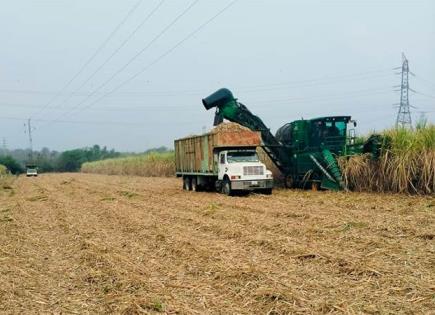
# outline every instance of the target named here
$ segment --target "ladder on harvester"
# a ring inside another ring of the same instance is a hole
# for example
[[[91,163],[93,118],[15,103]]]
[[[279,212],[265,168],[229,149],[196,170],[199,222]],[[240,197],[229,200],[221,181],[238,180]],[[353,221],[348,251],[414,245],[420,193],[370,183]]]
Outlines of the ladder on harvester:
[[[279,151],[271,148],[280,148],[283,146],[277,146],[263,145],[262,147],[263,149],[271,160],[284,175],[286,175],[288,172],[288,168],[284,166],[279,157]]]

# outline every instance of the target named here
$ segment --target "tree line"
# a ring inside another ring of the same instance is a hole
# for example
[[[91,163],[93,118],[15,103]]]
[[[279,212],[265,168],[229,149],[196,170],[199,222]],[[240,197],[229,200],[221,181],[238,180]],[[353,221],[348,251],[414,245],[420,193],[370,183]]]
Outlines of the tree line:
[[[79,148],[61,152],[44,148],[39,151],[30,151],[30,149],[0,150],[0,165],[4,165],[13,174],[19,174],[24,173],[27,165],[35,165],[40,173],[49,172],[75,172],[79,171],[83,163],[125,156],[155,152],[162,153],[172,151],[164,146],[149,149],[142,152],[134,153],[118,152],[113,149],[108,150],[106,146],[93,145],[92,147]]]
[[[13,174],[19,174],[24,172],[27,164],[36,165],[39,172],[74,172],[79,171],[82,164],[86,162],[95,161],[110,158],[115,158],[121,156],[121,152],[117,152],[113,149],[109,150],[104,146],[95,145],[91,147],[81,148],[60,152],[44,148],[42,150],[30,152],[30,149],[3,150],[0,154],[0,164],[6,166],[9,171]]]

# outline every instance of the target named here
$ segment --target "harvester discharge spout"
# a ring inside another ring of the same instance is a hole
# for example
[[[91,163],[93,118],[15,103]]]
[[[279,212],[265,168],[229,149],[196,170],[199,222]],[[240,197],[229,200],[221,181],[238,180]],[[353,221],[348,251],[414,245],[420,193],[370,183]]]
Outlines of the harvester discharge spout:
[[[260,118],[249,111],[246,106],[239,102],[234,97],[231,91],[225,88],[222,88],[202,100],[202,102],[207,111],[216,106],[216,111],[214,121],[214,125],[221,123],[225,119],[237,123],[254,131],[257,131],[261,133],[263,144],[263,148],[268,155],[281,172],[285,174],[288,173],[291,163],[288,153],[283,147],[281,143],[277,140]]]

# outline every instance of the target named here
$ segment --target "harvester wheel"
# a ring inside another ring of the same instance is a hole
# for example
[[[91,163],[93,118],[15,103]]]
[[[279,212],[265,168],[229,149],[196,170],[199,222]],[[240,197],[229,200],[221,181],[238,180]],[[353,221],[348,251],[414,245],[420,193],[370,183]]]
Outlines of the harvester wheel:
[[[185,176],[184,178],[183,176],[183,190],[192,190],[192,182],[190,177],[189,176]]]
[[[232,195],[231,184],[229,180],[227,179],[225,180],[224,181],[222,185],[222,193],[228,196],[231,196]]]
[[[284,183],[286,188],[293,188],[294,186],[294,180],[292,175],[288,175],[285,177],[285,181]]]

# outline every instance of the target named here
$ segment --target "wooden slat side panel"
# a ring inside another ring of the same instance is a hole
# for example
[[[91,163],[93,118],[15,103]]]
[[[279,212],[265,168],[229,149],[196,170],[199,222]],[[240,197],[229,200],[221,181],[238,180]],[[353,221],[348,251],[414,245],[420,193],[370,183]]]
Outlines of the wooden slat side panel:
[[[175,141],[176,165],[176,172],[202,172],[207,171],[209,167],[208,160],[204,160],[205,153],[204,155],[203,149],[207,149],[203,146],[203,137],[194,137],[190,138],[186,138],[180,139]]]

